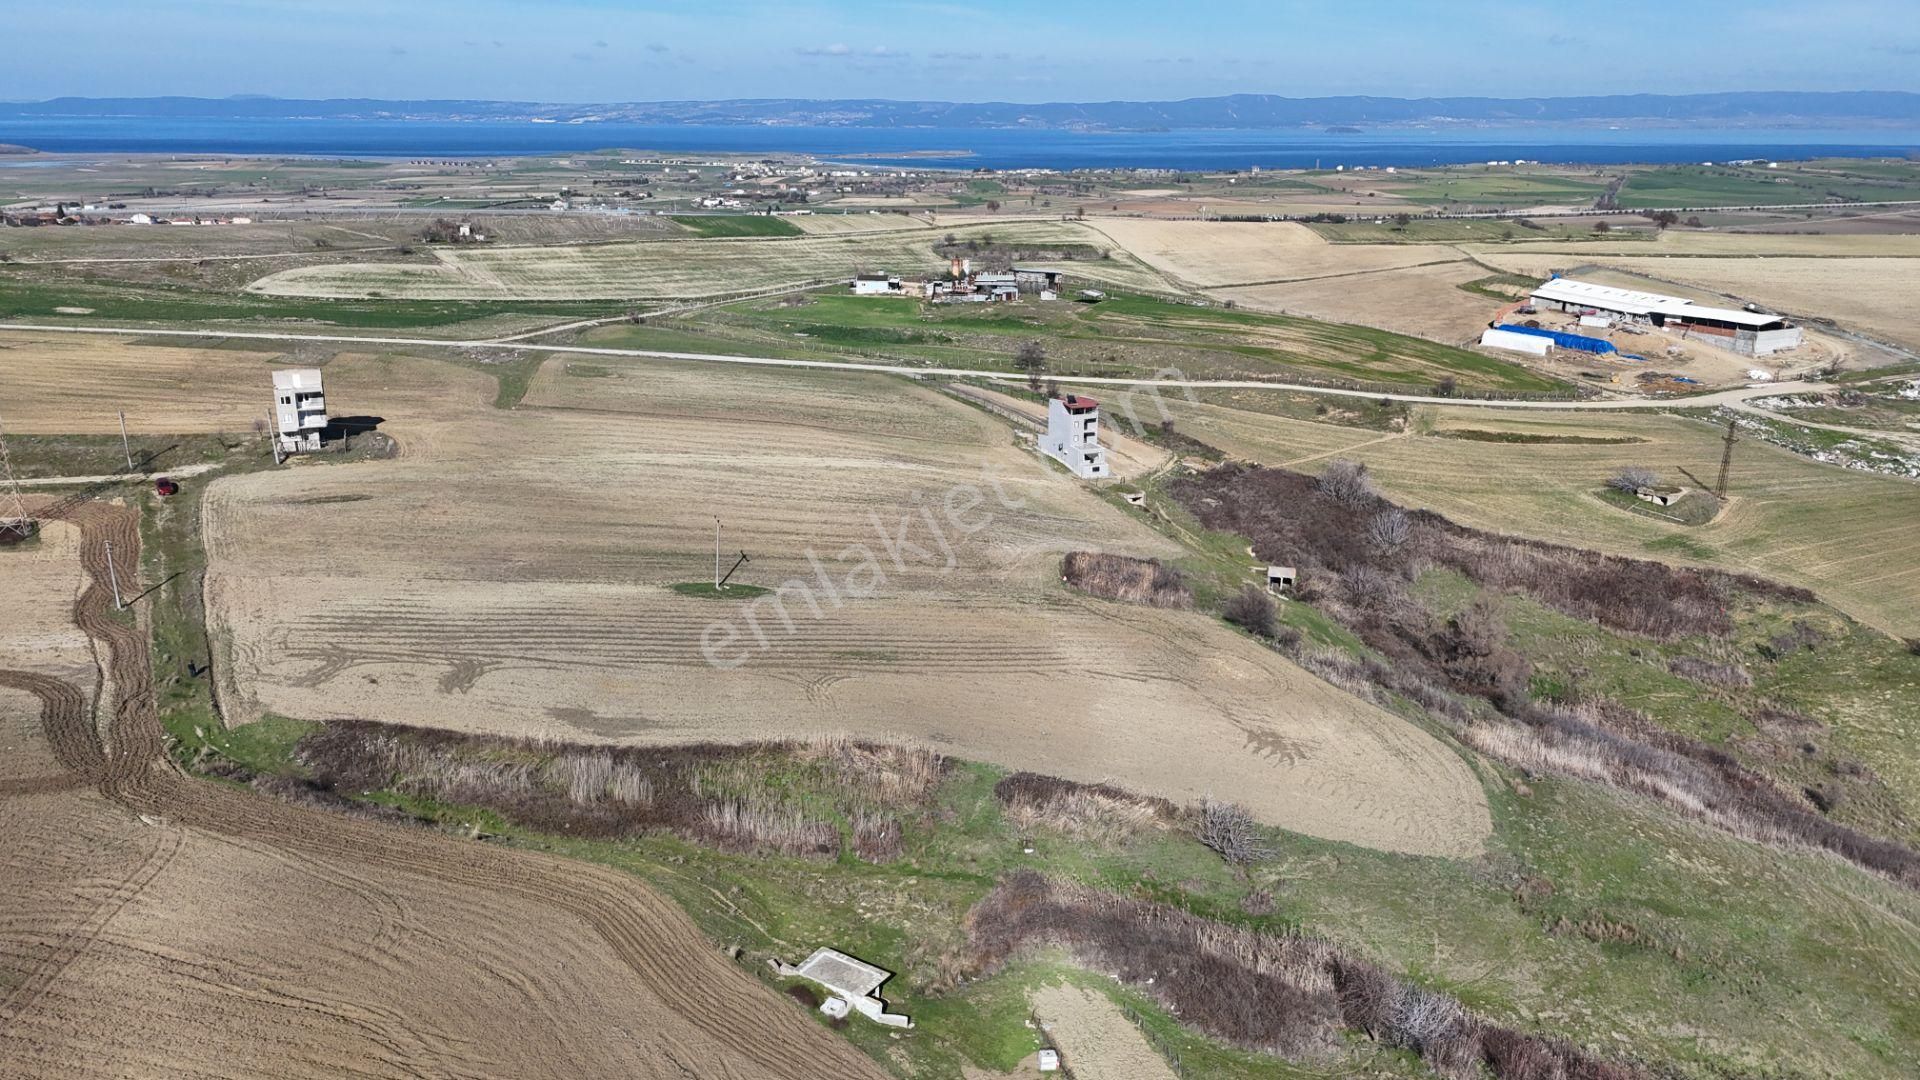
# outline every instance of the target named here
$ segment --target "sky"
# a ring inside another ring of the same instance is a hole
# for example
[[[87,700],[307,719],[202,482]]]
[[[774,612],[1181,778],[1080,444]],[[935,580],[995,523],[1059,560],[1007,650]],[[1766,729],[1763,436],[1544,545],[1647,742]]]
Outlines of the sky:
[[[1920,25],[1915,0],[1660,0],[1622,0],[1576,5],[1467,0],[1380,2],[1049,0],[979,3],[878,0],[778,3],[744,0],[561,0],[552,3],[422,0],[92,0],[53,31],[7,47],[0,69],[0,101],[63,96],[222,96],[450,98],[570,102],[786,97],[1035,102],[1168,99],[1229,94],[1516,97],[1749,90],[1920,90]],[[0,0],[0,25],[21,29],[47,13],[20,0]]]

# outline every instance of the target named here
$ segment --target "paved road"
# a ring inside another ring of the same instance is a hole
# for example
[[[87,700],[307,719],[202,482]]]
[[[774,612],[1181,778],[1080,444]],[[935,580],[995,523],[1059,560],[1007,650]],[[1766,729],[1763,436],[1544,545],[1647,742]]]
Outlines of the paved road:
[[[0,323],[0,331],[20,331],[125,336],[402,346],[413,348],[496,349],[672,361],[882,373],[902,375],[987,378],[1010,383],[1023,377],[966,368],[846,362],[563,345],[549,345],[489,339],[462,340],[250,331],[151,329]],[[1476,406],[1554,411],[1621,410],[1730,405],[1748,398],[1825,389],[1821,384],[1793,381],[1737,388],[1678,399],[1607,399],[1576,401],[1500,400],[1369,391],[1267,381],[1241,380],[1151,379],[1079,376],[1066,380],[1075,386],[1107,386],[1180,389],[1258,389],[1300,392],[1340,397],[1450,406]]]

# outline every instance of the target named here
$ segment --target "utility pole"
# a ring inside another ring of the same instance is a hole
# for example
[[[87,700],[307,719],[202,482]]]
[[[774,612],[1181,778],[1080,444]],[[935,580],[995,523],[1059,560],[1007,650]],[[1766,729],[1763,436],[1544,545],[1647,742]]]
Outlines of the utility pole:
[[[123,451],[129,473],[135,469],[131,453],[124,411],[120,411],[118,415],[120,428],[123,440]]]
[[[14,472],[3,434],[0,430],[0,480],[4,480],[6,487],[0,494],[5,501],[0,507],[5,512],[0,514],[0,527],[17,532],[22,540],[30,535],[33,527],[32,519],[27,513],[18,480]]]
[[[1715,494],[1718,499],[1725,501],[1734,446],[1738,440],[1736,420],[1730,417],[1727,422],[1727,429],[1724,438],[1724,447]]]
[[[270,443],[270,447],[276,466],[283,464],[283,459],[276,427],[275,412],[271,409],[267,409],[267,427],[266,432]]]
[[[105,541],[105,548],[111,584],[114,596],[116,610],[124,610],[124,606],[118,586],[117,575],[113,558],[113,545],[111,541]]]
[[[714,519],[715,526],[714,567],[714,586],[717,593],[721,585],[720,560],[720,521],[717,514]]]

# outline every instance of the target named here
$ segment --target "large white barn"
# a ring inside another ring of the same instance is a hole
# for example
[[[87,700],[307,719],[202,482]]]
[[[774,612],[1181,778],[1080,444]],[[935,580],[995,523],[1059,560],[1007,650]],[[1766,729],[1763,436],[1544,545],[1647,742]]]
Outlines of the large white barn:
[[[1803,340],[1801,328],[1779,315],[1698,305],[1687,299],[1557,277],[1536,288],[1530,296],[1535,307],[1574,313],[1598,312],[1631,322],[1646,323],[1747,356],[1762,356],[1800,346]]]

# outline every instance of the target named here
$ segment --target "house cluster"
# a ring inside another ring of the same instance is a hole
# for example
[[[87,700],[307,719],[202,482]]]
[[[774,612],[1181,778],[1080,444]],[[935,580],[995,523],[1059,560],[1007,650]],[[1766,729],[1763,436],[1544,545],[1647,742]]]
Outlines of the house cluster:
[[[867,296],[895,296],[914,295],[931,303],[980,303],[1017,301],[1029,293],[1044,301],[1057,300],[1061,272],[1049,268],[1016,266],[1005,272],[974,271],[969,259],[955,258],[947,276],[916,282],[904,281],[899,275],[884,273],[861,273],[850,282],[852,294]]]
[[[209,215],[169,216],[136,212],[124,217],[106,216],[100,212],[109,208],[87,205],[78,207],[61,205],[52,209],[38,208],[0,212],[0,226],[12,227],[67,226],[93,226],[127,224],[140,225],[251,225],[253,218],[245,216],[218,217]]]

